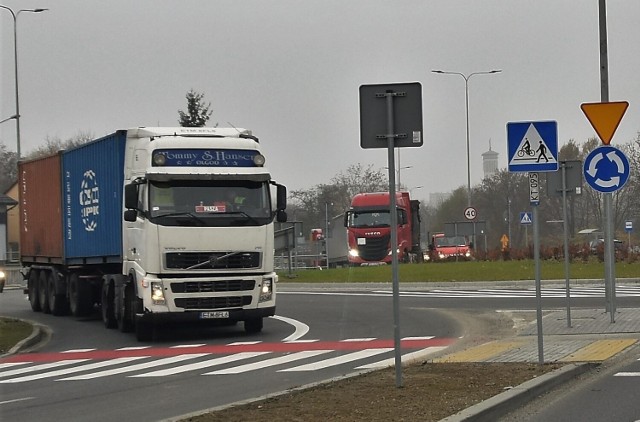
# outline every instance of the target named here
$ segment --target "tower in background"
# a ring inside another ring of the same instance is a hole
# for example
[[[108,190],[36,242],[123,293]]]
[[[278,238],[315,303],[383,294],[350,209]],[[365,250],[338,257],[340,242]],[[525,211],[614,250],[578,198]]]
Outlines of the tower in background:
[[[490,177],[498,172],[498,159],[499,153],[492,150],[491,145],[491,139],[489,139],[489,151],[482,154],[483,162],[483,166],[484,178]]]

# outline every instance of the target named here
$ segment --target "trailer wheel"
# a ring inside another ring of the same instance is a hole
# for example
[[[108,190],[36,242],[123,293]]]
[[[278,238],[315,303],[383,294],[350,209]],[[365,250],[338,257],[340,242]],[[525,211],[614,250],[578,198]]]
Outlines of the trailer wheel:
[[[246,333],[249,334],[253,334],[261,332],[263,328],[263,319],[264,318],[260,317],[259,318],[255,318],[249,319],[244,321],[244,328]]]
[[[45,270],[40,270],[38,280],[38,284],[39,300],[42,312],[47,313],[51,313],[48,297],[49,296],[48,289],[48,276],[47,278],[48,272]]]
[[[61,294],[57,292],[56,285],[56,281],[55,271],[50,271],[48,278],[48,298],[50,310],[53,315],[58,316],[66,315],[68,311],[68,303],[65,294]]]
[[[122,308],[118,314],[117,321],[118,327],[121,332],[129,332],[133,331],[134,327],[135,317],[135,297],[133,293],[133,286],[130,284],[124,287],[124,296],[121,304]]]
[[[81,282],[77,273],[72,273],[69,279],[69,284],[68,288],[69,292],[69,303],[71,312],[74,316],[79,317],[85,316],[91,313],[93,303],[92,302],[92,294],[90,284]]]
[[[28,294],[31,307],[34,312],[38,312],[42,310],[40,305],[38,283],[39,285],[39,271],[31,269],[29,273],[28,286]]]
[[[103,322],[106,328],[110,329],[116,327],[117,323],[115,315],[115,302],[114,287],[110,280],[103,282],[102,288],[101,303],[102,318]]]

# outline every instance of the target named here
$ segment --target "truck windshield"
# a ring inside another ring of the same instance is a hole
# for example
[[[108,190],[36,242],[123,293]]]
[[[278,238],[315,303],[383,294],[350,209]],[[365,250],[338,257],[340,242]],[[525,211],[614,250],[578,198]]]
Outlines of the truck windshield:
[[[389,227],[391,218],[390,217],[390,213],[387,211],[376,210],[378,211],[355,211],[349,214],[348,225],[350,227]]]
[[[268,186],[266,182],[256,182],[244,181],[240,182],[218,181],[175,181],[163,182],[151,181],[149,185],[149,215],[151,220],[157,224],[168,226],[223,226],[264,225],[269,223],[273,217],[271,210]]]

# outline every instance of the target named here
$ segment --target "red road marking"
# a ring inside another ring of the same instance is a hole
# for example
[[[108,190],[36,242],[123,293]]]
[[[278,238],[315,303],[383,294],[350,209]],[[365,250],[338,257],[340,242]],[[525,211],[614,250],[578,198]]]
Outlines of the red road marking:
[[[307,342],[290,342],[222,345],[212,345],[172,348],[165,347],[125,350],[100,350],[81,352],[32,353],[15,355],[0,359],[0,363],[29,362],[51,362],[76,359],[91,359],[102,360],[129,357],[145,356],[152,357],[165,357],[195,353],[230,354],[244,352],[279,352],[283,353],[316,350],[356,350],[390,348],[394,348],[394,340],[390,340]],[[453,338],[433,338],[429,339],[413,339],[401,340],[401,349],[415,349],[448,346],[457,340]]]

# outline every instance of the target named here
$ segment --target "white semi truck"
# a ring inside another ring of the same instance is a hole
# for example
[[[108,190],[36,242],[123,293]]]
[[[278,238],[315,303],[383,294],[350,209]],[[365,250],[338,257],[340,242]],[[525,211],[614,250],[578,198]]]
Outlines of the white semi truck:
[[[262,331],[264,317],[275,315],[277,275],[274,271],[274,221],[286,221],[286,188],[272,180],[258,141],[248,130],[233,128],[187,128],[143,127],[120,131],[50,157],[20,163],[21,255],[31,307],[35,311],[82,316],[100,309],[106,327],[135,332],[139,341],[149,341],[165,322],[191,323],[195,322],[228,324],[243,320],[246,332],[253,333]]]

